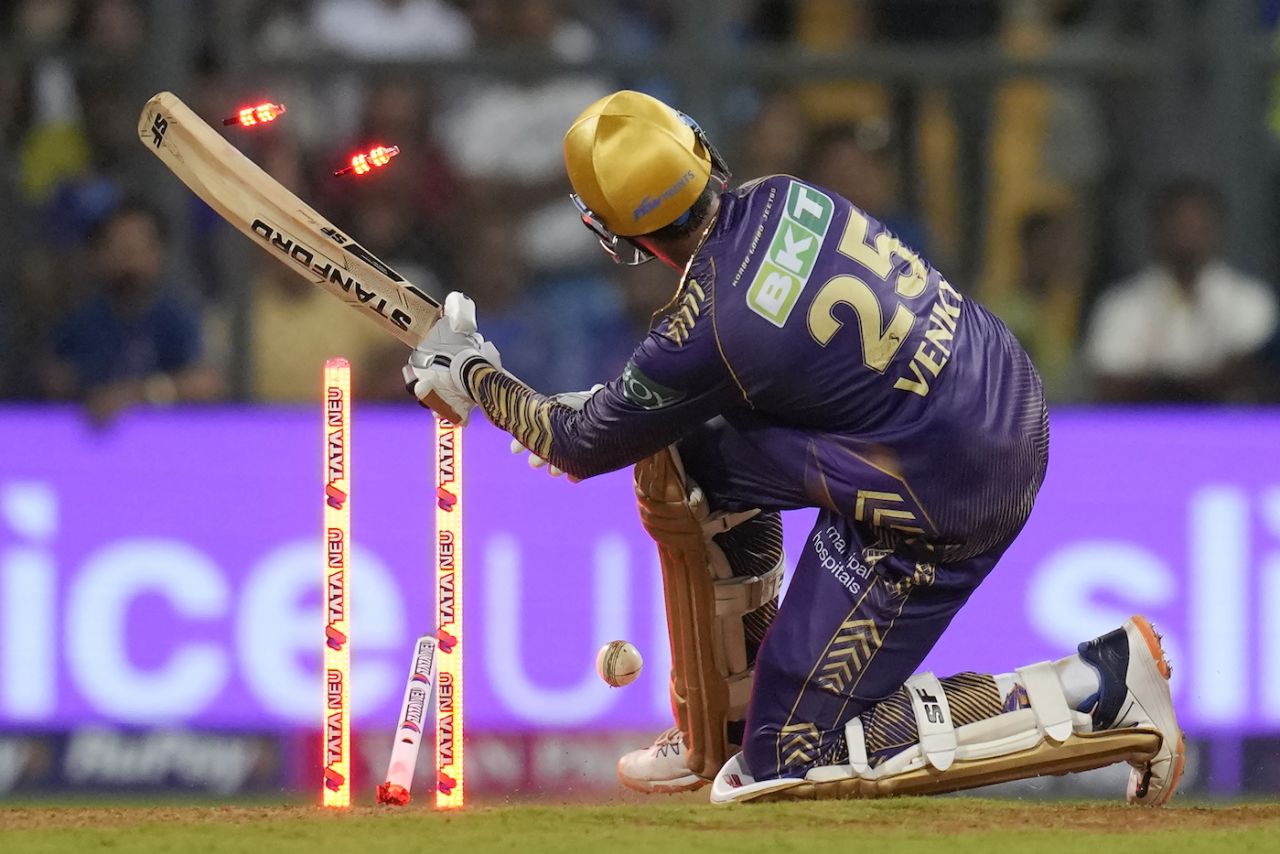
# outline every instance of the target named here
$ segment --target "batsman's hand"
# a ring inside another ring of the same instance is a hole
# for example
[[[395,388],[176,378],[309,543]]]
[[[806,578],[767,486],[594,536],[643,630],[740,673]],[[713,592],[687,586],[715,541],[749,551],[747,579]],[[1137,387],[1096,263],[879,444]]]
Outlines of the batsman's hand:
[[[519,455],[528,452],[528,463],[531,468],[537,469],[545,467],[548,473],[553,477],[559,477],[565,473],[555,465],[549,465],[547,461],[533,452],[526,449],[518,440],[513,438],[510,445],[511,454]],[[588,390],[584,391],[561,393],[553,396],[553,400],[576,410],[581,410],[592,395],[603,388],[603,384],[597,384]],[[577,482],[576,478],[570,476],[570,481]]]
[[[423,406],[433,409],[461,426],[466,424],[476,403],[471,392],[462,381],[460,369],[464,363],[476,358],[482,359],[501,370],[501,360],[497,348],[478,334],[474,302],[459,292],[452,292],[446,297],[442,315],[422,342],[413,352],[402,372],[406,388]],[[452,412],[443,412],[440,403]]]

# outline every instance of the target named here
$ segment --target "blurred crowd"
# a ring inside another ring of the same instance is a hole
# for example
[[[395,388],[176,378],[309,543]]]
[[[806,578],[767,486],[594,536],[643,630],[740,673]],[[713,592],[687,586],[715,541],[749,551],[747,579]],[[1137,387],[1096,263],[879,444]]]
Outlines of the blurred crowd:
[[[259,100],[283,101],[290,111],[268,131],[238,134],[236,141],[263,167],[417,284],[438,295],[457,288],[476,298],[483,332],[500,346],[506,367],[543,392],[583,388],[615,376],[676,283],[665,267],[615,268],[593,245],[569,205],[560,148],[562,133],[581,108],[610,90],[629,85],[674,101],[702,72],[692,54],[682,81],[666,67],[616,74],[608,61],[716,38],[722,52],[797,49],[816,54],[854,54],[867,47],[981,45],[994,53],[1029,60],[1064,44],[1121,45],[1148,29],[1142,3],[1059,0],[727,0],[716,18],[721,31],[681,36],[680,0],[265,0],[255,3],[191,0],[177,61],[185,63],[181,88],[160,76],[169,42],[154,0],[15,0],[0,8],[0,241],[9,279],[0,291],[0,400],[81,401],[102,422],[131,405],[236,399],[273,402],[313,401],[325,357],[346,354],[356,366],[359,398],[401,400],[402,347],[232,232],[170,176],[136,140],[136,117],[147,96],[171,87],[211,123]],[[958,288],[993,307],[1025,342],[1055,402],[1262,402],[1280,400],[1280,334],[1275,283],[1233,266],[1222,253],[1234,216],[1202,163],[1146,174],[1125,98],[1081,79],[1018,79],[902,87],[855,79],[742,79],[709,70],[714,114],[702,117],[741,181],[772,172],[801,175],[860,204],[934,262]],[[360,178],[333,178],[350,153],[377,144],[400,146],[390,166]],[[495,74],[466,59],[476,56],[517,57],[516,70]]]

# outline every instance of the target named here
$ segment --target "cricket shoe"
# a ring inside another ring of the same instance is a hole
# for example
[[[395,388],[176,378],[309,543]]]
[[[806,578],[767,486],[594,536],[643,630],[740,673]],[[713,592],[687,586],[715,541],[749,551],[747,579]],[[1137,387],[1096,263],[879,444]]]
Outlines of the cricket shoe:
[[[1160,636],[1145,617],[1135,614],[1120,628],[1078,646],[1079,656],[1099,672],[1100,688],[1091,712],[1094,731],[1136,727],[1157,730],[1162,737],[1161,747],[1152,759],[1131,769],[1126,798],[1131,803],[1152,806],[1164,805],[1175,792],[1185,766],[1185,741],[1176,719],[1169,686],[1171,668],[1164,655]]]
[[[617,762],[617,774],[622,784],[633,790],[648,794],[667,794],[696,790],[707,783],[686,767],[687,746],[679,729],[673,726],[659,735],[649,747],[631,751],[623,755]]]

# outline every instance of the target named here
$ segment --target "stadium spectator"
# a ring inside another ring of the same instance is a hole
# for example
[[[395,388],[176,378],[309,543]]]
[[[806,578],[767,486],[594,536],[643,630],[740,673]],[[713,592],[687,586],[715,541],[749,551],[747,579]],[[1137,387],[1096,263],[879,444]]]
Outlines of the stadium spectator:
[[[13,28],[23,43],[33,50],[50,50],[65,46],[74,26],[78,8],[76,0],[20,0],[12,14]]]
[[[440,0],[321,0],[314,4],[311,21],[315,34],[326,47],[347,56],[372,60],[405,59],[462,55],[472,46],[473,36],[466,16],[451,3]]]
[[[1073,202],[1089,204],[1101,185],[1114,150],[1103,142],[1105,130],[1102,103],[1096,90],[1065,78],[1014,78],[1003,81],[991,90],[989,106],[976,113],[974,99],[955,99],[957,125],[963,139],[957,171],[973,170],[964,183],[983,182],[985,194],[965,193],[962,202],[968,237],[962,249],[976,251],[968,260],[980,274],[986,296],[1000,295],[1017,284],[1020,267],[1019,225],[1030,211],[1042,209],[1047,201],[1071,196]],[[1010,58],[1033,62],[1060,50],[1110,43],[1113,23],[1104,16],[1100,20],[1076,3],[1000,3],[997,50]],[[973,92],[972,97],[981,103],[986,97]],[[1081,225],[1094,225],[1088,218]]]
[[[1221,401],[1247,398],[1256,393],[1257,354],[1277,330],[1277,302],[1272,288],[1232,267],[1217,254],[1225,212],[1223,199],[1215,187],[1195,178],[1181,177],[1159,188],[1150,198],[1150,225],[1155,259],[1135,275],[1116,284],[1101,297],[1095,309],[1085,347],[1086,358],[1097,379],[1099,397],[1114,401]]]
[[[165,247],[161,217],[144,204],[129,199],[118,206],[94,231],[92,242],[96,288],[87,302],[67,316],[55,331],[52,356],[47,357],[42,371],[49,397],[80,399],[95,422],[106,422],[124,408],[139,403],[162,404],[213,399],[221,393],[221,380],[202,364],[201,316],[177,297],[164,277]]]
[[[135,110],[135,104],[112,76],[83,75],[78,86],[78,112],[84,113],[76,132],[82,135],[88,154],[87,161],[75,173],[62,176],[52,187],[46,206],[46,239],[60,250],[84,245],[90,233],[129,192],[130,187],[144,186],[145,181],[137,170],[153,165],[140,158],[135,130],[129,122],[121,122],[119,117]]]
[[[335,356],[348,357],[361,378],[373,354],[393,340],[373,323],[358,317],[351,307],[336,299],[314,284],[296,275],[273,259],[263,256],[252,286],[252,346],[256,400],[275,403],[303,403],[315,400],[317,385],[325,359]],[[361,398],[372,399],[365,382],[360,383]],[[403,345],[395,347],[397,358],[403,362]],[[396,390],[403,396],[402,384]]]
[[[783,89],[768,93],[762,98],[753,120],[745,132],[740,166],[735,168],[735,177],[740,180],[749,180],[771,174],[800,174],[803,167],[803,160],[809,147],[809,124],[795,92]]]
[[[98,58],[114,61],[128,61],[137,55],[145,40],[145,23],[143,13],[136,0],[96,0],[86,9],[83,29],[85,47]]]
[[[623,298],[612,273],[590,241],[581,240],[581,225],[568,200],[569,187],[564,173],[562,147],[564,130],[585,104],[607,93],[609,82],[590,72],[537,71],[533,65],[528,73],[510,78],[484,77],[465,79],[451,95],[452,107],[436,125],[458,174],[468,225],[456,238],[457,281],[478,292],[492,294],[498,327],[512,340],[510,369],[543,391],[583,388],[612,375],[621,365],[604,365],[612,359],[598,352],[602,329],[626,329]],[[466,6],[479,46],[498,52],[516,52],[568,61],[588,60],[597,50],[596,36],[558,0],[471,0]],[[486,323],[491,316],[488,302],[475,297],[486,306]]]
[[[581,227],[574,216],[564,216],[568,185],[564,176],[561,149],[563,130],[584,105],[609,92],[606,82],[590,74],[530,73],[517,78],[476,80],[464,85],[453,110],[440,124],[444,143],[472,196],[499,199],[525,213],[516,229],[527,263],[536,270],[557,270],[597,261],[595,249],[578,239]],[[579,60],[592,56],[596,47],[590,31],[563,13],[562,4],[553,0],[475,0],[467,5],[479,43],[495,50],[538,52],[560,59]]]
[[[773,20],[791,34],[797,48],[806,53],[823,54],[855,53],[876,42],[876,34],[868,3],[864,0],[837,3],[830,0],[793,0],[790,12],[785,17],[776,11]],[[826,124],[841,122],[858,122],[873,118],[886,118],[891,112],[891,92],[878,82],[846,77],[808,81],[797,90],[806,113],[816,121]]]
[[[1019,228],[1022,263],[1021,276],[1016,286],[997,295],[989,305],[1007,324],[1030,354],[1043,380],[1047,398],[1052,402],[1077,399],[1082,393],[1077,353],[1086,273],[1084,242],[1079,211],[1071,204],[1036,210],[1024,217]]]

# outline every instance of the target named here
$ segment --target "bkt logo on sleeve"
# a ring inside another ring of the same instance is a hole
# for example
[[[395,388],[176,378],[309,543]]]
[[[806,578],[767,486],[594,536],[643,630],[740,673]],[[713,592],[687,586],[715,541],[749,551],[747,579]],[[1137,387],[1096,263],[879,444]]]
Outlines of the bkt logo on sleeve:
[[[666,387],[645,375],[633,362],[629,360],[622,375],[622,391],[627,399],[644,409],[651,410],[673,405],[684,399],[686,393]]]
[[[834,204],[830,197],[816,189],[793,180],[788,189],[785,210],[762,262],[748,290],[747,299],[750,309],[779,328],[783,327],[816,265],[817,258],[834,213]]]

